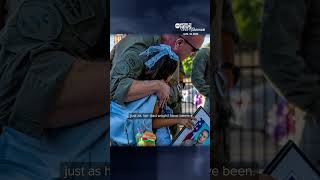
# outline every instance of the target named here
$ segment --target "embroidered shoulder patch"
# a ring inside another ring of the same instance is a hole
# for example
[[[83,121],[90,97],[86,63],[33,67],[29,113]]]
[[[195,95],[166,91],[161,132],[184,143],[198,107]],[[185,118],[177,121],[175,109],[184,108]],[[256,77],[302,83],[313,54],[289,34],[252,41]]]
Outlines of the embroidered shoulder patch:
[[[59,11],[54,6],[49,3],[38,1],[26,1],[20,6],[17,18],[17,30],[25,37],[31,38],[33,39],[45,41],[52,40],[56,39],[60,34],[62,29],[62,20]]]

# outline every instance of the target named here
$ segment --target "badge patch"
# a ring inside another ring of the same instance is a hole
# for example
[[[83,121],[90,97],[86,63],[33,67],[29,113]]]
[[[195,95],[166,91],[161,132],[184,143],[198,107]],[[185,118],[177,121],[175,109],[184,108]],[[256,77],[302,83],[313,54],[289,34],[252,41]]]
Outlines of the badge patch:
[[[68,22],[68,23],[73,25],[89,19],[95,16],[95,13],[93,8],[92,8],[90,3],[88,3],[88,0],[56,0],[56,3],[59,8],[61,12],[65,17]]]
[[[20,10],[18,14],[17,21],[17,28],[20,33],[25,37],[27,37],[38,40],[47,41],[56,39],[60,35],[62,28],[62,22],[61,17],[58,10],[52,5],[48,3],[39,1],[27,1],[21,5]]]

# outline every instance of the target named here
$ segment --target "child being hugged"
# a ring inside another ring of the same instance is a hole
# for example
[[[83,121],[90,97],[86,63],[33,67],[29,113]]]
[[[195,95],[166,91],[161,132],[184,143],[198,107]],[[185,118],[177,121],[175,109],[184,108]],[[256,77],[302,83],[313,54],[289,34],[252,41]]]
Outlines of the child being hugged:
[[[173,125],[180,124],[190,129],[193,129],[193,117],[187,118],[173,118],[169,116],[173,112],[166,104],[161,109],[158,104],[157,96],[155,94],[127,103],[123,106],[111,101],[110,112],[110,135],[113,145],[128,145],[151,146],[155,144],[158,145],[169,145],[171,142],[171,135],[168,127]],[[169,83],[170,80],[178,65],[178,56],[172,51],[170,46],[161,44],[157,46],[152,46],[140,54],[141,58],[145,58],[144,69],[139,78],[141,80],[160,80]],[[166,116],[158,116],[156,115],[168,115]],[[138,115],[148,115],[146,116],[140,116]],[[151,135],[155,132],[155,136]],[[131,117],[135,114],[134,118]]]

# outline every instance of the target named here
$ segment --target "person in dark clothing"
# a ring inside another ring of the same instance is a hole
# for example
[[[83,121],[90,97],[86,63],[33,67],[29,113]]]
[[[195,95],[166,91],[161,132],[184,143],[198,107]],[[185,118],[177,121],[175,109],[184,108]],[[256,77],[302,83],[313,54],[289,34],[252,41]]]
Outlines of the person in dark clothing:
[[[303,110],[307,112],[307,116],[301,146],[306,155],[319,167],[320,154],[318,153],[320,148],[320,133],[319,135],[320,125],[320,65],[319,61],[320,55],[320,1],[316,0],[294,0],[290,1],[282,0],[265,1],[264,9],[263,22],[261,40],[260,60],[261,66],[267,78],[274,86],[279,93],[284,96],[287,100]]]

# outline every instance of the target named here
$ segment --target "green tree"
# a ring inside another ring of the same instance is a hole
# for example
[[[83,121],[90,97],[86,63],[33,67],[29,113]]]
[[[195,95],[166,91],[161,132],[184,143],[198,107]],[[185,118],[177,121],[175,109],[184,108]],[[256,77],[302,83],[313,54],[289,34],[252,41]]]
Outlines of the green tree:
[[[240,34],[240,38],[243,43],[254,44],[256,44],[259,38],[260,27],[261,23],[260,21],[262,13],[262,10],[263,0],[233,0],[232,3],[234,15],[237,23],[238,29]]]
[[[187,57],[182,63],[183,69],[186,75],[186,76],[190,76],[191,75],[192,67],[192,58],[191,57]]]

